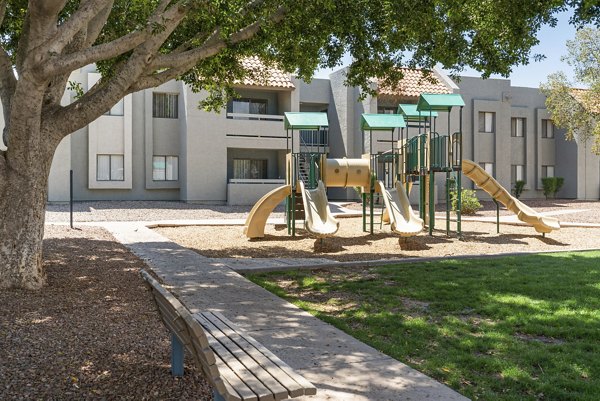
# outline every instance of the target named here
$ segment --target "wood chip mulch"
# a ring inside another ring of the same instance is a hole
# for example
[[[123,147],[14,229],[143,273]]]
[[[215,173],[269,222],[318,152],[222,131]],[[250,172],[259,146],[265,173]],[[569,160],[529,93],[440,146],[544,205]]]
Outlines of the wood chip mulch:
[[[84,399],[133,400],[211,400],[209,387],[189,360],[183,378],[173,378],[170,374],[170,337],[155,308],[152,298],[139,274],[144,264],[110,236],[106,231],[98,228],[85,228],[78,230],[51,226],[46,228],[44,244],[44,264],[48,277],[47,287],[35,292],[13,289],[0,291],[0,304],[3,312],[0,316],[0,400],[38,399],[43,400],[80,400]]]

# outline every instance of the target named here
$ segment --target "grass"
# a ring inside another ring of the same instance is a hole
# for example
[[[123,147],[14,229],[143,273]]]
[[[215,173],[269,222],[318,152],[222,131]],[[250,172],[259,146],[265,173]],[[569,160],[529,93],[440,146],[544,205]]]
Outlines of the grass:
[[[473,399],[492,400],[597,400],[600,392],[600,252],[577,252],[486,259],[452,260],[371,268],[281,272],[250,275],[251,280],[379,350],[431,376]]]

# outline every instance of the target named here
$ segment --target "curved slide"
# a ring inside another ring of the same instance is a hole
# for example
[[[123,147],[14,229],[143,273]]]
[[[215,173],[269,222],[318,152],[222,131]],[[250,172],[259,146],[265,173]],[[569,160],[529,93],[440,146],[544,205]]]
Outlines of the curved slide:
[[[392,231],[401,236],[405,237],[418,235],[423,230],[424,222],[415,214],[410,205],[409,199],[401,183],[397,181],[395,189],[387,190],[382,181],[378,182],[379,189],[383,195],[385,205]]]
[[[312,190],[305,189],[304,183],[300,180],[299,183],[303,201],[305,214],[305,229],[310,233],[318,237],[323,237],[332,236],[339,230],[339,223],[332,215],[328,203],[325,186],[323,182],[319,180],[316,189]]]
[[[543,216],[524,204],[514,197],[480,166],[472,161],[468,160],[462,160],[462,172],[478,186],[499,202],[503,204],[506,208],[516,214],[519,220],[533,226],[538,233],[550,233],[551,231],[560,229],[560,224],[557,218]]]
[[[272,211],[288,196],[291,194],[291,185],[284,185],[273,190],[264,195],[253,207],[245,222],[244,233],[248,238],[260,238],[264,237],[264,231],[267,220]]]

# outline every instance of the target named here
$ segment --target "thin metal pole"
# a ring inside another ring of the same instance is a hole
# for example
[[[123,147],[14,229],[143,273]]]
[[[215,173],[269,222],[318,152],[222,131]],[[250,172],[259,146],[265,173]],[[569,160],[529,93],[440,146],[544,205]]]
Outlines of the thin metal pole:
[[[72,229],[74,228],[73,221],[73,171],[71,168],[70,173],[70,201],[69,199],[70,207],[70,228]]]

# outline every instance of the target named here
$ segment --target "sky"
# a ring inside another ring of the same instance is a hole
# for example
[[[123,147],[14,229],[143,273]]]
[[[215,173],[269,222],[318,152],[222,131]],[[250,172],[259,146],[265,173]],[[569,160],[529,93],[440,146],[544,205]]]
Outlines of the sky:
[[[513,71],[509,78],[513,86],[535,87],[539,87],[540,83],[545,81],[548,75],[554,72],[561,71],[565,72],[568,78],[572,80],[573,74],[573,69],[567,64],[560,60],[562,56],[566,55],[566,41],[575,38],[575,28],[568,23],[572,10],[558,14],[557,13],[558,23],[555,27],[544,26],[538,34],[539,44],[532,49],[531,54],[542,54],[546,56],[544,60],[537,62],[532,59],[528,65],[513,67]],[[317,71],[315,77],[320,78],[327,78],[332,71],[342,67],[332,69],[325,69]],[[468,69],[459,74],[465,76],[482,76],[476,70]],[[351,60],[348,54],[343,58],[343,65],[345,66],[349,64]],[[505,78],[500,76],[493,76],[490,78]]]

